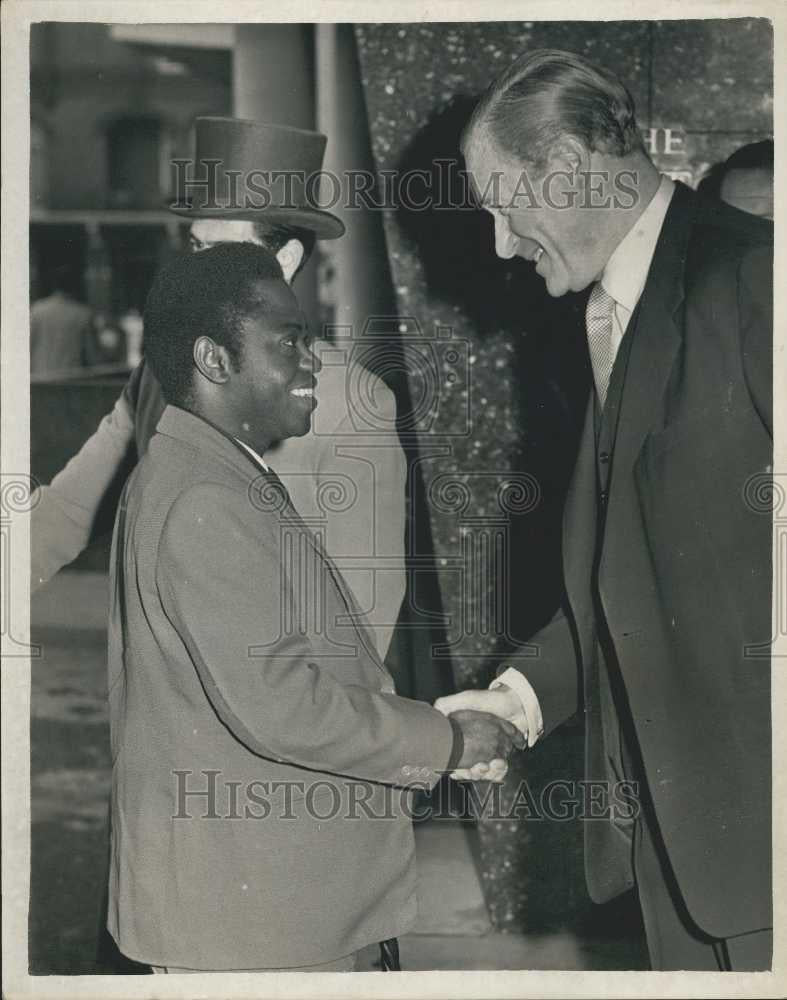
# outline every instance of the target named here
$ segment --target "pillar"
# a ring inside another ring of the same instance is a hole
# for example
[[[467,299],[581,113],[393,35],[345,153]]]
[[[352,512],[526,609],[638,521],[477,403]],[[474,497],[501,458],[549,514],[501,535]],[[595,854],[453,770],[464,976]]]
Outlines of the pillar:
[[[303,24],[237,24],[235,30],[235,43],[233,53],[233,116],[307,129],[315,129],[314,31],[312,26]],[[298,298],[315,333],[318,321],[316,260],[312,259],[299,276],[296,287]]]
[[[335,174],[341,181],[342,197],[340,203],[329,208],[345,222],[346,235],[330,245],[329,251],[336,273],[336,324],[351,329],[354,337],[361,336],[370,317],[395,314],[381,211],[347,204],[348,178],[349,171],[363,171],[373,175],[375,171],[371,150],[367,115],[352,24],[324,24],[316,25],[317,120],[319,129],[328,136],[324,169]],[[327,184],[320,195],[324,199],[332,197]]]

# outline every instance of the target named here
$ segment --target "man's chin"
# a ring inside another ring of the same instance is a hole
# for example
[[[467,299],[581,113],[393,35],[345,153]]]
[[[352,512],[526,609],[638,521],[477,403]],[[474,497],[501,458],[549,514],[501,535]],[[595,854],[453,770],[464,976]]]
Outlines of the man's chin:
[[[581,291],[586,288],[591,284],[593,279],[589,280],[585,278],[575,278],[572,280],[566,277],[560,278],[550,276],[544,278],[547,291],[550,296],[556,298],[561,297],[571,292],[576,293]]]
[[[299,438],[308,434],[311,429],[311,417],[305,422],[294,423],[286,429],[286,433],[282,433],[281,437],[272,443],[271,447],[275,449],[282,447],[285,442],[292,438]]]
[[[561,297],[569,291],[569,285],[565,282],[559,282],[548,279],[545,279],[545,283],[548,294],[552,297]]]
[[[313,423],[313,416],[318,404],[315,398],[310,397],[308,398],[295,400],[296,406],[290,413],[291,422],[288,428],[289,436],[296,437],[301,437],[307,434],[311,430]]]
[[[292,437],[301,437],[307,435],[311,429],[312,425],[311,415],[304,423],[299,424],[297,428],[292,428],[290,435]]]
[[[551,259],[545,265],[546,273],[542,273],[538,268],[541,262],[537,265],[537,271],[544,281],[547,291],[550,296],[555,298],[563,296],[570,290],[569,281],[565,275],[556,274]],[[545,259],[542,256],[541,260]]]

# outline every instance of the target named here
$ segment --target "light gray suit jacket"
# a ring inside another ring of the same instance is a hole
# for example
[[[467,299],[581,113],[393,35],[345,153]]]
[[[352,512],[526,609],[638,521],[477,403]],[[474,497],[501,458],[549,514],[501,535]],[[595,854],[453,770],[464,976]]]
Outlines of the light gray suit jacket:
[[[383,382],[358,365],[331,364],[330,345],[316,341],[315,347],[326,359],[318,380],[318,405],[310,432],[302,437],[287,439],[272,451],[268,459],[286,485],[295,506],[311,528],[323,535],[327,550],[339,564],[369,620],[379,655],[386,656],[405,591],[404,561],[407,463],[396,432],[396,403],[393,393]],[[94,434],[49,485],[38,489],[31,517],[31,583],[35,590],[88,546],[100,506],[130,450],[142,457],[165,406],[157,381],[144,361],[131,377],[110,414],[105,417]],[[374,414],[356,396],[374,399]]]
[[[170,406],[124,491],[113,539],[109,655],[109,680],[113,775],[109,929],[125,955],[149,964],[213,970],[296,966],[326,962],[406,930],[416,914],[414,848],[407,785],[433,786],[449,759],[453,741],[449,720],[425,704],[398,697],[342,576],[284,497],[277,479],[264,473],[236,443],[196,416]]]

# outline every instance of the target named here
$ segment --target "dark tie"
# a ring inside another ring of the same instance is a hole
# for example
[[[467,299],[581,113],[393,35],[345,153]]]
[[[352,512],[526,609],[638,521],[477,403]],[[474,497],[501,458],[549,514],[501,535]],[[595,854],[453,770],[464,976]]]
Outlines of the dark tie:
[[[380,942],[381,971],[401,971],[398,942],[397,938],[393,938]]]

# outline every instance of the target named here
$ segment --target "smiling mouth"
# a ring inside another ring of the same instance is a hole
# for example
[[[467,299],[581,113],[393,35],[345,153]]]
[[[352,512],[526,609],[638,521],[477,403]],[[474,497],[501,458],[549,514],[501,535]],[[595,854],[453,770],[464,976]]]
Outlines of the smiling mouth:
[[[301,387],[290,390],[290,394],[300,401],[308,402],[310,410],[314,410],[317,405],[317,400],[314,394],[314,386],[310,387]]]

